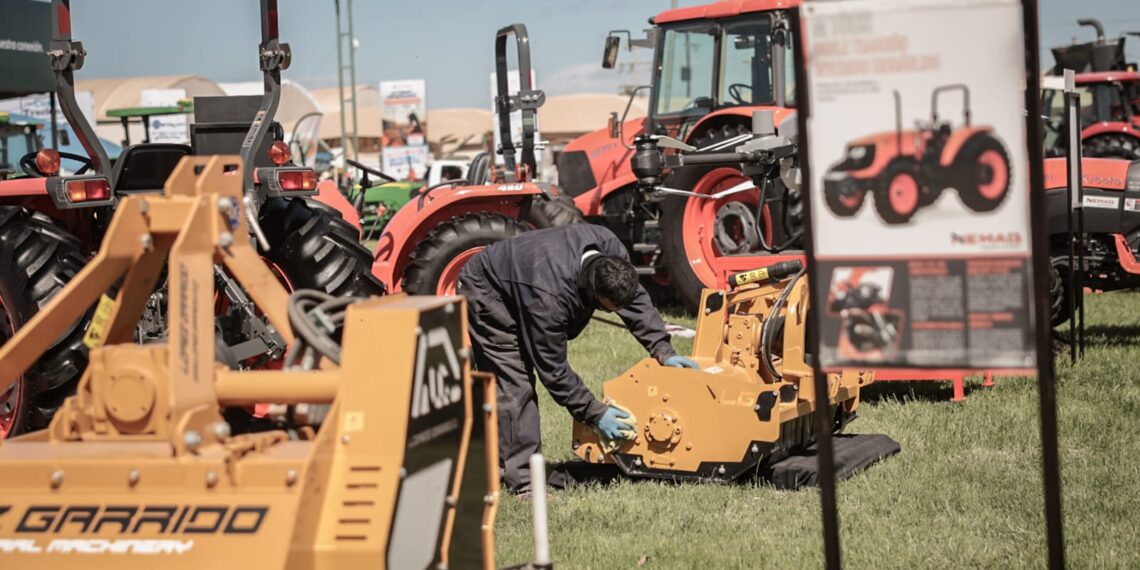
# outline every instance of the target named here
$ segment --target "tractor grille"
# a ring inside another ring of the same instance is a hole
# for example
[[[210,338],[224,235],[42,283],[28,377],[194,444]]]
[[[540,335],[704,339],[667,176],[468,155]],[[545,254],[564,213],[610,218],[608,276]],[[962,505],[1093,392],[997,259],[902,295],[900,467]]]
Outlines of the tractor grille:
[[[561,192],[574,198],[596,187],[596,181],[586,151],[571,151],[561,153],[558,162],[558,169],[559,185]]]

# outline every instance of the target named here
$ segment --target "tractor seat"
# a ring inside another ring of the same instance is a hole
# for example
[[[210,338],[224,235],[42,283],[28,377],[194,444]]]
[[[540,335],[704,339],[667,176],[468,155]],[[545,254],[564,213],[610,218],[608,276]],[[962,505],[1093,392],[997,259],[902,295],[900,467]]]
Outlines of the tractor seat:
[[[489,176],[491,159],[491,155],[486,152],[479,152],[472,160],[469,167],[467,178],[471,186],[478,186],[487,184]]]
[[[161,192],[166,180],[183,157],[193,154],[191,147],[187,145],[166,143],[143,143],[129,146],[123,150],[115,164],[114,171],[116,184],[115,192],[124,194]]]

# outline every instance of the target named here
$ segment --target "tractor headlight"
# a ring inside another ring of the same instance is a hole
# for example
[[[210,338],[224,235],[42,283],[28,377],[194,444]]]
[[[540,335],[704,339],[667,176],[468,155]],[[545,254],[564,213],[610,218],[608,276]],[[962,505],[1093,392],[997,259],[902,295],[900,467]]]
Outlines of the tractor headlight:
[[[845,159],[845,170],[860,170],[869,167],[874,159],[874,145],[860,145],[848,147]]]

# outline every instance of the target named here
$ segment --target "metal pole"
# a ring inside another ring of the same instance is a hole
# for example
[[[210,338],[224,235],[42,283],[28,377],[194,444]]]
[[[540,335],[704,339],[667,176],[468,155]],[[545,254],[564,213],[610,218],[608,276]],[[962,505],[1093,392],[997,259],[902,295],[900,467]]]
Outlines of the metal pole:
[[[343,59],[342,55],[343,45],[343,37],[340,4],[340,0],[334,0],[336,16],[337,50],[338,86],[338,93],[340,117],[341,147],[344,159],[349,159],[348,151],[344,96],[343,65]]]
[[[51,145],[53,149],[58,150],[58,130],[57,105],[56,94],[54,90],[49,93],[50,117],[51,141]]]
[[[1043,164],[1042,127],[1040,116],[1040,80],[1038,4],[1036,0],[1022,0],[1026,83],[1025,100],[1028,146],[1034,289],[1036,297],[1035,310],[1036,356],[1038,372],[1040,429],[1041,433],[1043,486],[1049,566],[1050,570],[1061,570],[1065,567],[1064,556],[1061,486],[1058,445],[1057,410],[1050,326],[1050,295],[1046,280],[1049,275],[1048,243],[1045,229],[1044,172],[1039,166]]]
[[[811,359],[814,381],[815,401],[814,426],[817,449],[818,481],[821,493],[821,512],[825,561],[826,570],[840,570],[842,565],[836,490],[834,456],[831,433],[833,427],[827,377],[821,369],[819,358],[820,343],[814,314],[809,313],[806,329],[806,346],[815,357]],[[812,175],[810,165],[805,156],[809,143],[807,124],[810,113],[806,64],[804,57],[803,34],[794,34],[793,39],[797,45],[794,51],[795,81],[797,88],[798,125],[801,174],[805,196],[813,190],[811,186]],[[810,200],[805,202],[805,227],[809,229],[804,234],[808,283],[816,283],[820,277],[816,267],[812,227],[814,216]],[[790,29],[801,30],[799,13],[793,13]],[[812,306],[808,311],[816,311],[819,307]]]
[[[348,28],[349,66],[351,91],[352,95],[351,100],[352,122],[352,138],[353,160],[359,160],[359,143],[357,109],[356,100],[357,91],[355,69],[355,38],[353,30],[353,15],[352,0],[347,0],[348,12],[347,16]]]
[[[1077,196],[1080,184],[1078,150],[1074,149],[1080,145],[1079,126],[1079,95],[1075,93],[1075,74],[1070,70],[1064,70],[1065,88],[1063,95],[1065,117],[1064,122],[1067,148],[1066,159],[1068,174],[1066,181],[1066,198],[1069,205],[1067,216],[1068,258],[1068,288],[1066,301],[1070,318],[1070,331],[1069,340],[1071,365],[1077,362],[1077,300],[1076,293],[1079,270],[1076,261],[1076,237],[1074,233],[1074,210],[1082,208]]]

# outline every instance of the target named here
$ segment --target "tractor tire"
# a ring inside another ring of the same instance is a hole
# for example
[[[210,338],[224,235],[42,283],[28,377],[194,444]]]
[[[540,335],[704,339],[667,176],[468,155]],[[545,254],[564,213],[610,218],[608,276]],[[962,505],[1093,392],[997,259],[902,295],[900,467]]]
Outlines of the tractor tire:
[[[670,196],[661,202],[660,208],[661,248],[665,263],[676,297],[691,314],[697,311],[703,288],[716,286],[715,282],[706,283],[696,272],[686,251],[685,240],[697,240],[697,236],[684,236],[684,219],[686,207],[690,199],[699,199],[682,196]],[[671,172],[665,186],[690,191],[697,186],[704,177],[714,171],[717,167],[689,167]],[[690,144],[700,148],[728,140],[751,131],[740,123],[711,130],[693,139]],[[706,239],[716,239],[710,236]]]
[[[917,176],[917,169],[913,160],[896,158],[887,167],[876,183],[875,192],[875,208],[881,219],[888,224],[894,225],[908,222],[919,209],[922,195],[922,185]]]
[[[308,200],[301,198],[270,200],[260,210],[259,220],[270,246],[269,250],[260,252],[263,257],[277,266],[288,281],[291,289],[314,289],[335,296],[362,296],[383,295],[385,286],[371,273],[372,255],[359,241],[359,232],[333,209],[313,206]]]
[[[1140,140],[1132,136],[1120,134],[1105,134],[1092,137],[1082,142],[1082,156],[1090,158],[1117,158],[1131,160],[1140,159]]]
[[[957,188],[961,201],[970,209],[977,212],[989,212],[999,207],[1008,195],[1012,176],[1008,153],[997,139],[987,134],[970,138],[963,146],[952,166],[957,178]]]
[[[415,246],[403,275],[403,290],[414,295],[454,294],[458,272],[467,261],[486,246],[528,231],[528,226],[517,220],[501,214],[482,212],[454,217],[440,224]]]
[[[1077,306],[1070,308],[1069,303],[1069,294],[1073,284],[1070,274],[1068,253],[1055,251],[1051,257],[1049,285],[1050,295],[1050,319],[1051,327],[1056,328],[1073,318],[1074,311],[1078,310],[1081,299],[1077,298]]]
[[[35,306],[28,297],[29,286],[20,271],[0,271],[0,346],[6,343],[35,313]],[[36,387],[33,378],[28,375],[21,375],[9,389],[0,389],[0,440],[22,433],[30,428],[30,416],[32,412],[31,400],[36,391]],[[15,267],[15,254],[9,243],[0,240],[0,267]]]
[[[866,192],[861,192],[846,199],[842,198],[837,190],[831,192],[825,192],[825,201],[830,210],[838,217],[849,217],[853,216],[860,211],[866,200]]]
[[[582,213],[575,204],[572,198],[563,194],[559,194],[548,199],[535,198],[532,203],[528,221],[535,229],[542,229],[577,223],[584,223],[585,219]]]
[[[82,242],[54,222],[44,214],[17,207],[0,207],[0,242],[12,255],[12,263],[3,267],[14,267],[16,276],[25,289],[22,296],[30,305],[34,312],[45,307],[54,295],[73,279],[87,262]],[[80,320],[75,323],[48,349],[28,372],[29,390],[24,394],[29,408],[25,424],[20,429],[37,429],[46,427],[65,398],[74,393],[79,378],[86,367],[88,354],[83,338],[91,314],[89,310]]]

